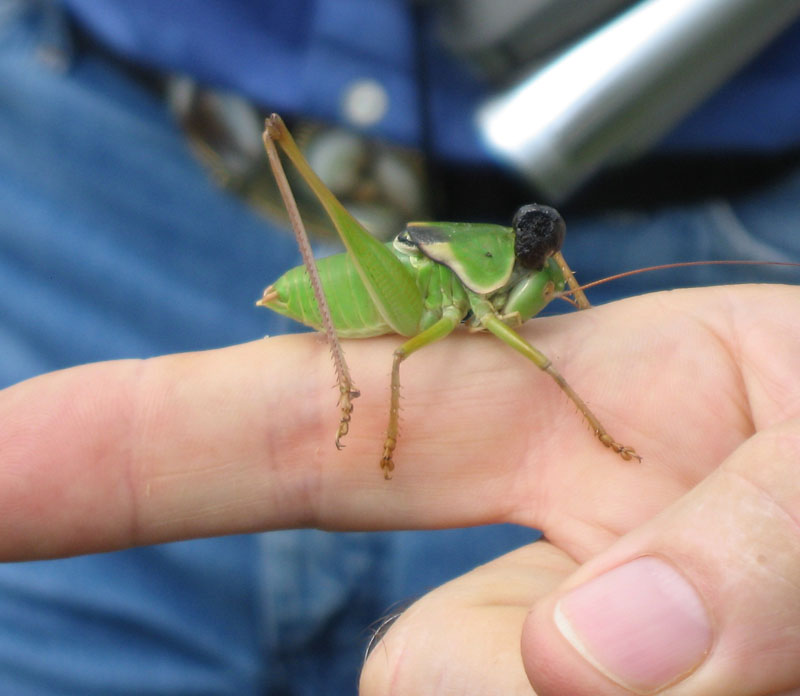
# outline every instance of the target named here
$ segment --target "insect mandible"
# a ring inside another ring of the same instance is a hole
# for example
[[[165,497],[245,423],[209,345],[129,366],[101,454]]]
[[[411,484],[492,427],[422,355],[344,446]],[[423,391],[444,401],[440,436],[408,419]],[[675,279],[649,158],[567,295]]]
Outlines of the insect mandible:
[[[575,404],[600,442],[627,460],[640,458],[633,448],[617,442],[546,356],[522,337],[515,329],[542,310],[549,301],[568,286],[581,310],[590,306],[560,251],[566,226],[559,212],[545,205],[531,204],[519,208],[510,227],[491,224],[432,222],[412,222],[389,244],[380,243],[350,214],[309,166],[281,118],[275,113],[266,120],[263,138],[267,154],[305,263],[288,271],[266,289],[258,304],[326,333],[333,357],[339,390],[340,421],[335,441],[338,449],[349,429],[354,399],[360,394],[354,385],[338,338],[364,338],[393,333],[409,338],[394,351],[387,430],[380,465],[386,479],[391,478],[399,425],[400,364],[415,351],[444,338],[463,322],[473,329],[489,331],[549,375]],[[315,260],[294,198],[281,163],[276,144],[283,150],[322,205],[336,229],[347,252]],[[328,302],[346,288],[348,302]]]

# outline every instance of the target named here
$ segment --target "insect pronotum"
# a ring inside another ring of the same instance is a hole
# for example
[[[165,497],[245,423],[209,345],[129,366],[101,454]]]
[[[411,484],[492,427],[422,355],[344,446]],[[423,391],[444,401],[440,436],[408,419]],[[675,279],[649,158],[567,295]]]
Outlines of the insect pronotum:
[[[280,117],[275,113],[266,120],[263,138],[267,154],[305,263],[290,270],[268,287],[257,303],[326,333],[333,357],[339,390],[340,421],[335,441],[338,448],[347,433],[353,409],[352,400],[360,395],[351,378],[339,338],[361,338],[396,333],[409,338],[394,351],[388,423],[380,462],[385,478],[391,478],[399,424],[400,363],[416,351],[447,336],[464,321],[475,330],[488,330],[552,377],[577,407],[601,442],[625,459],[640,458],[633,449],[616,441],[545,355],[523,338],[515,329],[542,310],[549,301],[568,286],[581,310],[590,306],[561,253],[566,225],[558,212],[548,206],[531,204],[518,209],[510,228],[492,224],[432,222],[411,222],[390,244],[380,243],[347,211],[309,166]],[[319,200],[336,229],[347,252],[315,261],[297,206],[278,155],[276,144],[283,150]],[[348,302],[339,303],[334,300],[343,288],[347,290]]]

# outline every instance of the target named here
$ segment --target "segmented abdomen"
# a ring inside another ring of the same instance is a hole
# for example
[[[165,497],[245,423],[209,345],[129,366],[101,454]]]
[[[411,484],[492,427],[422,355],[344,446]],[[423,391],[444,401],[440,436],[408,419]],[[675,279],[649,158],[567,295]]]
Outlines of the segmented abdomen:
[[[363,338],[391,333],[391,329],[378,312],[356,270],[346,254],[338,254],[317,260],[317,265],[331,313],[333,323],[339,335],[344,338]],[[317,330],[321,330],[321,319],[307,273],[302,265],[286,271],[271,287],[278,293],[278,299],[266,305],[272,309]]]

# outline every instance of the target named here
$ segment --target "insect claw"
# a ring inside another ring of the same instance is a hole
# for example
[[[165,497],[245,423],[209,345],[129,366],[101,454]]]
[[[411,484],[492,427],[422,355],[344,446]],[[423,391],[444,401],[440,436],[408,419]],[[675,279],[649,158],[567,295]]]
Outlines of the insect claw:
[[[337,433],[335,443],[337,450],[342,450],[345,446],[341,443],[341,439],[345,437],[349,431],[350,412],[346,414],[343,413]]]
[[[619,455],[624,461],[630,461],[631,459],[642,460],[641,456],[636,453],[635,449],[620,444],[615,441],[606,433],[597,433],[598,437],[603,444],[611,449]]]
[[[383,471],[385,480],[390,480],[392,477],[392,472],[394,468],[393,456],[393,452],[396,446],[396,439],[391,437],[387,437],[384,444],[384,452],[381,461],[381,468]]]
[[[641,461],[642,459],[640,455],[638,455],[634,449],[630,447],[624,446],[614,443],[613,448],[621,457],[623,460],[628,461],[635,459]]]
[[[352,385],[348,387],[346,386],[340,386],[340,393],[339,404],[341,412],[340,424],[339,425],[335,442],[337,450],[341,450],[345,447],[340,441],[349,433],[349,425],[353,408],[351,399],[360,396],[360,391]]]

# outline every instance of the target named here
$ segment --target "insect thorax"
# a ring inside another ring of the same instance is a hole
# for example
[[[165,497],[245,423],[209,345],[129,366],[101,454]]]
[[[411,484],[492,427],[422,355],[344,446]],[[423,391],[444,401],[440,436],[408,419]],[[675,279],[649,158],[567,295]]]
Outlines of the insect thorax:
[[[429,258],[415,245],[406,243],[396,238],[393,247],[394,253],[407,268],[412,272],[423,299],[423,315],[420,322],[420,330],[424,330],[441,318],[444,310],[449,307],[455,307],[462,318],[466,318],[470,310],[470,302],[462,282],[451,269]]]
[[[475,329],[482,328],[474,310],[475,301],[479,299],[488,301],[496,313],[502,317],[509,317],[509,323],[516,324],[526,321],[543,309],[555,293],[564,289],[565,281],[562,271],[553,258],[549,259],[542,270],[529,270],[516,263],[507,283],[487,294],[476,293],[466,288],[463,282],[451,268],[430,258],[405,235],[401,234],[393,242],[393,252],[412,271],[423,298],[424,312],[421,329],[426,328],[442,316],[442,311],[449,306],[457,307],[461,316]]]

